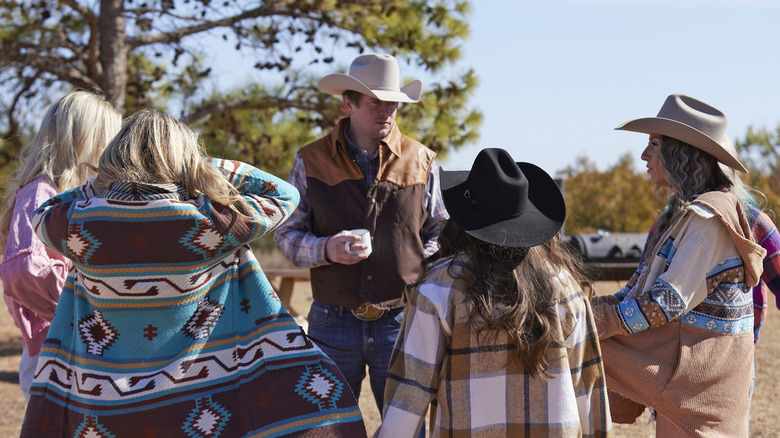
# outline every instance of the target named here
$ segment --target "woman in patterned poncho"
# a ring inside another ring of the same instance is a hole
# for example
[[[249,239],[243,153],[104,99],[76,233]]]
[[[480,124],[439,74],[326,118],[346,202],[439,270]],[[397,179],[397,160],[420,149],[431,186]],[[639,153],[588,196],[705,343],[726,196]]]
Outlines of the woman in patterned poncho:
[[[241,162],[203,158],[195,133],[183,123],[156,109],[131,115],[99,161],[98,176],[86,184],[50,199],[37,210],[32,220],[39,238],[49,247],[73,260],[74,268],[68,278],[40,356],[21,436],[111,437],[132,436],[167,437],[201,437],[284,436],[314,432],[317,436],[360,436],[366,434],[361,414],[345,380],[331,360],[309,341],[279,301],[247,244],[278,226],[293,212],[298,200],[298,191],[282,180]]]

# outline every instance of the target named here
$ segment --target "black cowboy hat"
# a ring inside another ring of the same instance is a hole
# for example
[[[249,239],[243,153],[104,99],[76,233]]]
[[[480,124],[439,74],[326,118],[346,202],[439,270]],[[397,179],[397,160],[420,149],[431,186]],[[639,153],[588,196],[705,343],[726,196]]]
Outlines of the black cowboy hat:
[[[550,239],[562,228],[565,217],[565,204],[562,192],[551,176],[536,165],[515,161],[506,150],[490,147],[479,152],[470,171],[440,171],[441,184],[444,203],[452,220],[469,235],[487,243],[508,247],[529,247],[542,244]]]

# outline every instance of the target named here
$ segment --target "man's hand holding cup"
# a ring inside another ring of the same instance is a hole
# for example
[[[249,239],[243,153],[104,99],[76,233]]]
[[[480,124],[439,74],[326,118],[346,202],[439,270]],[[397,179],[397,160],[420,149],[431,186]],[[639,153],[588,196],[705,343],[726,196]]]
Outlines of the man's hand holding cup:
[[[354,264],[366,259],[372,253],[371,237],[370,232],[366,229],[356,229],[352,230],[344,230],[330,237],[326,245],[326,250],[327,258],[335,263],[348,264]]]

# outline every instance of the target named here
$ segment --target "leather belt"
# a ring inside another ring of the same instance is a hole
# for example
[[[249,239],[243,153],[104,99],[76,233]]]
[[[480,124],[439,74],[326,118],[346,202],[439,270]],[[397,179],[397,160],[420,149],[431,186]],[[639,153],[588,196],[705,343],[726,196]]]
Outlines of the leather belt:
[[[366,301],[356,308],[351,309],[352,314],[357,318],[364,321],[373,321],[378,319],[384,314],[385,310],[378,308],[372,304]]]

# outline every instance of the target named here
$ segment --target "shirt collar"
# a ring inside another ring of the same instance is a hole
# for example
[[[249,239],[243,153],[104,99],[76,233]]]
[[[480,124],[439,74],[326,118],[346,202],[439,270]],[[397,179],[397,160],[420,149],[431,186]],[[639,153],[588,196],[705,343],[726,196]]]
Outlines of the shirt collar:
[[[157,184],[132,181],[117,181],[111,184],[110,188],[104,191],[100,196],[104,198],[129,200],[158,200],[162,199],[181,200],[186,200],[188,197],[187,193],[183,186],[173,183],[165,183]]]
[[[337,147],[340,143],[346,150],[347,144],[347,140],[345,134],[349,124],[349,117],[345,117],[340,120],[331,134],[333,148],[330,154],[335,157],[337,151]],[[401,150],[400,146],[402,135],[395,121],[390,132],[383,140],[380,140],[381,145],[387,146],[388,150],[393,154],[400,158],[401,156]]]
[[[344,135],[345,145],[349,156],[354,159],[358,157],[362,157],[368,160],[372,160],[379,156],[379,149],[378,147],[374,155],[369,157],[369,156],[363,152],[367,152],[365,150],[351,139],[348,134],[348,130],[345,126],[344,131]]]

